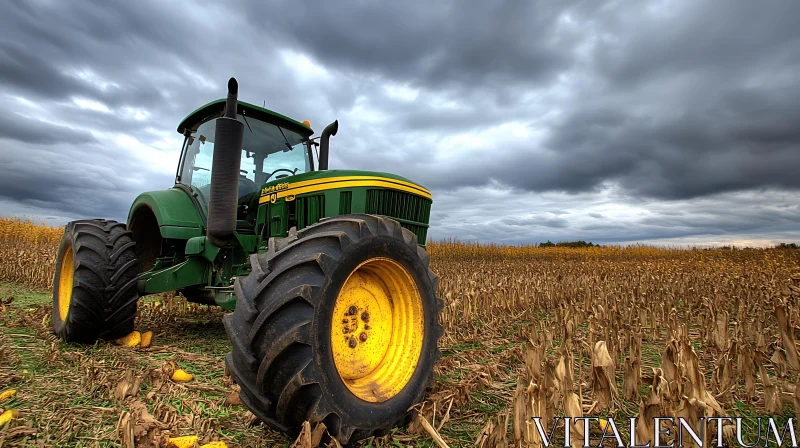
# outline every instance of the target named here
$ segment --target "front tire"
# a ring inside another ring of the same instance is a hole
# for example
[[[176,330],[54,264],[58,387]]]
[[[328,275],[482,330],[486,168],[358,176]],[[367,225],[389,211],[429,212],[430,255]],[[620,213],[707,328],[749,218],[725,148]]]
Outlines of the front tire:
[[[299,232],[280,244],[272,244],[269,252],[251,256],[252,274],[236,281],[237,304],[234,313],[225,316],[224,323],[233,347],[225,359],[235,382],[241,386],[241,399],[254,414],[275,429],[295,435],[305,420],[313,423],[324,422],[330,433],[343,444],[385,433],[403,422],[409,408],[421,401],[433,380],[433,367],[440,357],[437,343],[443,331],[437,318],[443,302],[435,296],[438,279],[429,267],[429,256],[417,243],[417,237],[392,219],[368,215],[349,215],[324,220]]]
[[[68,223],[57,253],[54,282],[52,319],[55,333],[65,342],[92,343],[99,339],[115,339],[126,335],[133,331],[137,308],[138,293],[137,286],[137,261],[131,232],[127,231],[125,224],[108,220],[82,220]]]

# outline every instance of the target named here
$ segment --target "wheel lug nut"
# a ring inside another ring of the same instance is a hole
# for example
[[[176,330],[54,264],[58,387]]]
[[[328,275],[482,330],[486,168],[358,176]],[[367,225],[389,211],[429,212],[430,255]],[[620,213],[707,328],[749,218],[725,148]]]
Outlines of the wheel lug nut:
[[[361,342],[365,342],[366,341],[368,336],[367,335],[365,332],[362,332],[359,336],[359,338]]]
[[[350,333],[349,332],[349,328],[345,327],[343,327],[343,329],[342,329],[344,334]]]
[[[361,314],[361,318],[364,322],[368,322],[370,317],[368,312],[366,311],[365,311]]]
[[[355,338],[350,338],[348,344],[350,348],[355,348],[357,345],[357,340],[356,342]]]
[[[348,314],[350,315],[354,315],[357,314],[357,307],[355,306],[350,306],[348,310]]]

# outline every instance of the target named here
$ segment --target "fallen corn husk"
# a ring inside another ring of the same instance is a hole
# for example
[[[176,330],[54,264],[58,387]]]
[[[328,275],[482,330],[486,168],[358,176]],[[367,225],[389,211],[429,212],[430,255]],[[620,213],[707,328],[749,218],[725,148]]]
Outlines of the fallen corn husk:
[[[0,402],[5,401],[3,400],[9,399],[13,397],[17,394],[17,390],[13,389],[10,389],[0,393]]]
[[[134,347],[140,344],[141,340],[141,335],[138,331],[134,331],[129,334],[121,338],[115,340],[116,344],[127,347]]]
[[[220,441],[213,441],[200,446],[199,448],[228,448],[226,444],[224,442]]]
[[[14,409],[15,410],[8,410],[0,414],[0,427],[4,426],[5,425],[13,419],[18,417],[20,412]]]
[[[150,346],[152,340],[153,332],[151,331],[147,331],[141,334],[140,348],[146,348]]]
[[[167,447],[172,448],[193,448],[197,444],[198,440],[198,436],[181,436],[183,437],[168,438],[166,444]]]
[[[181,369],[177,369],[173,372],[172,376],[172,380],[178,382],[185,382],[189,381],[193,379],[193,375],[186,372],[185,370]]]

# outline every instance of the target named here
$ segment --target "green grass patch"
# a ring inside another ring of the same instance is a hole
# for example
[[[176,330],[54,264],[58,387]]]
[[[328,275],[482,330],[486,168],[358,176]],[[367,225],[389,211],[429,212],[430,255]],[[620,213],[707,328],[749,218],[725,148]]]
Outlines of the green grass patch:
[[[52,293],[44,290],[32,290],[23,286],[8,282],[0,282],[0,298],[14,297],[14,300],[13,304],[21,308],[27,308],[32,306],[49,305],[52,300]]]

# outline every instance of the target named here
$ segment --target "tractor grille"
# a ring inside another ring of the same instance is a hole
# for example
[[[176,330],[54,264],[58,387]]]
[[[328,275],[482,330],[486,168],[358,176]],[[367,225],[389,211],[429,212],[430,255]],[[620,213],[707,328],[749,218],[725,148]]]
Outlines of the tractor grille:
[[[340,191],[339,214],[341,215],[350,214],[352,211],[352,191]]]
[[[324,195],[315,195],[296,198],[296,213],[297,229],[300,230],[317,222],[324,216],[325,208],[325,199]]]
[[[418,244],[424,246],[426,243],[426,239],[432,201],[412,194],[393,190],[381,189],[367,189],[366,213],[387,216],[397,220],[404,227],[410,230],[417,236]]]

